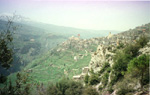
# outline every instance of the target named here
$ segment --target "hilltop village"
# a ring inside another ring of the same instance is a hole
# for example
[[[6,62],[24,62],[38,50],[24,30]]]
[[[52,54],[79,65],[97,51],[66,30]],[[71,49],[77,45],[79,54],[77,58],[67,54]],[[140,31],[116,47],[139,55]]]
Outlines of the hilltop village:
[[[133,43],[135,43],[136,39],[139,39],[140,35],[148,35],[148,33],[147,33],[149,30],[148,24],[145,24],[145,25],[134,28],[136,29],[131,29],[127,31],[125,31],[121,33],[115,34],[111,34],[111,31],[107,37],[94,38],[88,39],[81,39],[79,35],[76,37],[73,36],[71,37],[66,41],[59,45],[60,48],[57,49],[57,52],[64,51],[73,47],[74,48],[78,50],[88,49],[89,46],[94,44],[97,45],[110,46],[112,45],[113,47],[118,46],[119,46],[120,43],[124,43],[124,44],[132,42]]]

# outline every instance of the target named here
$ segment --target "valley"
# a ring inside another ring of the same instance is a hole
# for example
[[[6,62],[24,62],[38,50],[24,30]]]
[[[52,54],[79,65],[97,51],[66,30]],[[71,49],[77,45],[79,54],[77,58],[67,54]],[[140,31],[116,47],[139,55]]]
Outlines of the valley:
[[[101,37],[88,39],[83,39],[79,37],[81,36],[73,36],[69,38],[65,41],[61,43],[47,52],[46,54],[41,57],[41,56],[31,62],[26,66],[25,66],[24,70],[30,74],[34,81],[38,82],[42,82],[46,83],[50,81],[53,82],[57,82],[62,79],[60,78],[67,77],[68,77],[72,79],[73,76],[78,75],[82,72],[82,68],[85,67],[89,66],[89,68],[91,68],[96,72],[100,71],[100,69],[104,64],[105,62],[109,62],[110,66],[114,65],[113,64],[112,56],[113,56],[115,51],[120,48],[121,48],[122,43],[125,44],[132,43],[130,42],[135,43],[134,40],[139,39],[140,35],[143,35],[143,27],[146,34],[144,35],[148,35],[149,31],[149,24],[145,24],[144,26],[140,26],[134,29],[123,32],[118,34],[114,34],[114,35],[110,33],[109,35],[105,37]],[[104,52],[104,54],[102,53],[99,52]]]
[[[0,95],[150,95],[150,11],[150,1],[140,0],[100,0],[0,0]]]
[[[35,92],[35,88],[32,84],[39,85],[43,85],[47,86],[51,83],[56,84],[60,82],[65,78],[66,78],[75,82],[79,82],[83,85],[88,87],[89,86],[96,90],[99,93],[103,95],[112,93],[112,95],[116,95],[116,91],[117,93],[139,93],[141,92],[134,92],[135,91],[140,88],[138,80],[131,77],[129,78],[134,79],[134,83],[130,80],[132,87],[135,87],[133,92],[129,92],[131,91],[123,92],[121,90],[127,90],[123,88],[122,89],[117,92],[119,85],[124,85],[123,81],[127,82],[128,76],[127,69],[127,65],[122,64],[128,64],[133,59],[144,54],[149,55],[150,53],[150,41],[149,43],[150,33],[149,29],[150,27],[150,23],[144,25],[135,27],[134,29],[129,29],[129,30],[114,34],[108,31],[106,36],[89,38],[92,36],[86,36],[87,38],[82,37],[82,33],[78,32],[73,32],[72,34],[68,34],[64,35],[63,32],[53,33],[55,32],[49,32],[43,28],[39,28],[22,24],[22,27],[16,31],[15,31],[13,44],[15,45],[13,49],[15,53],[14,56],[14,60],[10,69],[6,72],[1,66],[1,72],[5,72],[2,74],[8,75],[8,78],[11,79],[13,85],[15,85],[15,81],[18,80],[18,73],[23,73],[27,74],[27,79],[30,79],[29,83],[31,83]],[[145,77],[146,79],[145,90],[146,91],[142,93],[147,93],[148,88],[147,87],[147,75]],[[147,44],[141,44],[145,42]],[[127,59],[126,56],[130,56]],[[38,89],[44,89],[42,87]],[[5,23],[4,21],[0,23]],[[123,65],[125,67],[120,67]],[[1,27],[4,29],[4,26]],[[145,37],[147,38],[140,38]],[[4,86],[0,85],[2,87]],[[124,58],[121,57],[126,57]],[[117,94],[118,95],[122,94]]]

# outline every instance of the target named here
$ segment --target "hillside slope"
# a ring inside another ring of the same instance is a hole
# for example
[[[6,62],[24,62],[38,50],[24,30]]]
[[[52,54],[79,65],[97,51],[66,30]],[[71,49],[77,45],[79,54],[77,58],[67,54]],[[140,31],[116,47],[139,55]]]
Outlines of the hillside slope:
[[[103,39],[101,43],[98,46],[96,51],[91,54],[91,59],[88,66],[89,70],[87,74],[83,74],[83,70],[82,73],[76,76],[78,76],[75,80],[80,80],[85,82],[86,85],[91,85],[95,88],[96,88],[98,92],[102,95],[148,95],[148,83],[149,76],[147,70],[146,72],[147,69],[144,70],[145,72],[143,83],[144,83],[144,90],[141,90],[141,82],[138,80],[142,79],[135,73],[139,73],[140,70],[132,72],[132,74],[127,72],[129,70],[126,68],[129,68],[127,64],[131,63],[132,60],[139,57],[144,55],[144,54],[148,56],[150,55],[150,23],[135,28],[128,31],[123,32],[116,35],[108,36],[107,38]],[[145,37],[145,35],[148,39],[146,41],[143,37]],[[146,45],[142,44],[144,43],[148,43]],[[142,47],[138,45],[140,45],[141,43]],[[142,67],[142,65],[139,66]]]
[[[57,44],[61,43],[67,39],[67,37],[65,36],[60,35],[56,34],[50,33],[45,32],[45,30],[39,27],[39,28],[31,26],[24,24],[18,23],[14,23],[14,26],[18,27],[13,36],[13,45],[14,59],[13,63],[12,68],[6,71],[6,70],[0,67],[0,72],[5,72],[2,74],[7,74],[18,71],[30,62],[35,59],[39,56],[43,55],[46,52],[52,48],[56,47],[57,45]],[[4,32],[2,31],[6,30],[6,26],[7,22],[5,21],[1,21],[0,19],[0,32]]]
[[[67,76],[71,78],[72,78],[72,76],[80,74],[82,72],[82,68],[88,66],[90,62],[90,68],[93,68],[94,72],[96,72],[101,69],[99,67],[103,66],[104,61],[109,61],[111,66],[113,63],[112,58],[110,58],[110,55],[113,55],[113,50],[114,52],[116,48],[118,43],[129,43],[134,41],[132,40],[138,39],[141,34],[142,36],[143,31],[142,27],[146,27],[146,33],[148,34],[149,32],[148,27],[149,29],[149,24],[145,24],[147,25],[141,27],[140,29],[136,28],[135,29],[120,33],[112,36],[112,34],[108,34],[110,35],[106,37],[87,39],[81,39],[80,36],[76,37],[71,37],[66,41],[59,45],[55,48],[51,50],[45,55],[33,61],[25,67],[25,71],[30,73],[30,74],[35,81],[46,82],[50,81],[55,82],[59,81],[63,76]],[[97,50],[97,51],[101,51],[101,53],[102,55],[97,55],[98,53],[96,52],[95,51],[98,45],[100,45]],[[107,53],[103,56],[105,54],[102,54],[103,52]]]
[[[9,69],[9,71],[7,71],[0,67],[2,72],[7,75],[8,74],[11,72],[15,72],[20,70],[21,69],[33,60],[45,55],[45,53],[53,48],[54,48],[59,44],[68,39],[68,37],[72,36],[72,35],[76,36],[77,35],[81,35],[81,38],[88,38],[100,36],[106,36],[106,34],[110,31],[104,30],[90,30],[74,28],[61,26],[54,25],[50,24],[46,24],[42,23],[23,20],[19,21],[16,21],[13,25],[18,27],[17,31],[15,31],[13,43],[14,45],[14,59],[13,63],[12,68]],[[0,20],[0,31],[3,31],[6,27],[7,21]],[[112,32],[116,33],[119,31],[113,31]],[[102,33],[105,31],[105,34]]]

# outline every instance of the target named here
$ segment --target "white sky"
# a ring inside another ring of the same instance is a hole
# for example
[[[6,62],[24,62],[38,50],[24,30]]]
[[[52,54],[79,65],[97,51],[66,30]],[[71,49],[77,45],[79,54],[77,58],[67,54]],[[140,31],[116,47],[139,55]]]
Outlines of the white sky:
[[[117,30],[122,31],[127,30],[131,28],[133,28],[139,25],[145,24],[150,22],[150,2],[140,2],[136,1],[132,2],[126,1],[119,2],[111,1],[88,1],[84,0],[84,2],[82,1],[67,1],[61,2],[63,1],[59,1],[39,0],[25,0],[27,1],[21,0],[22,1],[16,0],[10,0],[6,1],[2,0],[0,5],[0,13],[12,13],[15,11],[19,14],[32,19],[33,20],[46,23],[58,25],[65,26],[80,28],[86,29],[103,30]]]

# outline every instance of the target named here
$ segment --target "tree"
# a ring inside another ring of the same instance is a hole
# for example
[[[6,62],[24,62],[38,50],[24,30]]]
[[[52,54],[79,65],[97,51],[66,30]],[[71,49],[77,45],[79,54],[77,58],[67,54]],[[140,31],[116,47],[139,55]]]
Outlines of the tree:
[[[2,88],[0,90],[0,95],[29,95],[30,91],[30,89],[32,85],[28,83],[30,80],[29,75],[23,72],[24,73],[17,73],[16,76],[16,80],[14,85],[11,81],[12,80],[7,81],[10,83],[8,85],[6,81],[6,85]]]
[[[128,72],[137,77],[140,77],[141,90],[143,88],[144,80],[143,82],[144,77],[149,70],[149,58],[150,56],[148,55],[142,54],[144,55],[142,55],[138,57],[133,59],[133,61],[132,59],[128,65]]]
[[[56,86],[58,89],[62,94],[63,95],[65,95],[65,91],[69,88],[69,79],[65,78],[62,79],[62,80],[57,83],[56,82]]]
[[[70,81],[69,84],[69,88],[65,91],[65,95],[82,95],[82,91],[83,87],[81,83],[80,82]]]
[[[141,36],[140,37],[138,41],[137,39],[137,44],[142,48],[148,43],[149,39],[147,36],[143,35]]]
[[[114,71],[116,77],[117,75],[118,79],[123,76],[123,74],[127,69],[127,65],[129,62],[127,61],[131,60],[131,55],[130,54],[126,54],[126,53],[122,51],[118,51],[114,57],[113,60],[114,60],[114,64],[112,68]]]
[[[6,28],[2,31],[0,31],[0,65],[5,68],[8,69],[10,67],[11,63],[13,61],[12,54],[13,56],[12,48],[10,47],[12,43],[13,39],[13,31],[16,29],[13,27],[13,23],[12,20],[9,19],[7,23]]]
[[[5,17],[8,21],[6,23],[6,26],[2,27],[4,29],[0,29],[0,64],[3,68],[8,69],[11,67],[11,64],[13,60],[13,49],[12,45],[13,47],[12,43],[13,39],[13,34],[16,29],[16,26],[13,25],[13,21],[16,17],[15,15],[11,17],[6,16],[2,16]],[[0,74],[0,80],[3,80],[1,81],[0,82],[1,83],[2,83],[6,81],[7,79],[1,72]],[[5,21],[3,21],[4,22],[5,24]]]
[[[133,58],[139,55],[139,52],[138,52],[141,47],[141,46],[136,43],[137,44],[131,44],[127,45],[127,47],[122,51],[126,54],[128,54]]]
[[[147,36],[143,35],[141,36],[140,37],[137,41],[136,39],[137,42],[135,44],[131,44],[127,45],[127,47],[123,50],[126,54],[130,54],[132,58],[137,57],[139,54],[139,52],[138,52],[140,48],[143,48],[146,44],[147,46],[147,44],[149,40],[149,38]]]
[[[139,55],[139,49],[145,46],[148,42],[148,37],[147,37],[143,35],[144,36],[141,36],[139,40],[136,40],[138,41],[134,44],[130,44],[126,46],[123,50],[119,50],[117,51],[115,56],[113,58],[114,63],[112,67],[114,76],[112,79],[111,83],[117,82],[120,78],[124,76],[124,74],[127,70],[128,65],[130,61],[131,60]]]
[[[99,83],[100,81],[99,76],[96,74],[92,74],[89,78],[89,83],[88,81],[89,85],[95,85]]]
[[[11,64],[13,60],[13,42],[12,44],[13,39],[13,35],[15,31],[17,28],[18,27],[14,26],[14,22],[13,22],[17,17],[18,16],[14,14],[13,16],[4,16],[2,17],[7,19],[7,22],[5,21],[2,22],[6,23],[6,26],[5,26],[0,29],[0,64],[3,68],[8,69],[11,67]],[[14,84],[10,81],[12,80],[6,81],[7,79],[7,77],[2,74],[2,72],[0,72],[0,83],[2,83],[7,82],[4,85],[4,87],[0,89],[0,95],[29,95],[31,85],[26,82],[30,81],[27,79],[29,79],[28,74],[24,73],[26,74],[17,73],[16,76],[16,80],[15,85],[11,85]],[[8,83],[9,81],[9,85]]]
[[[80,82],[75,82],[77,81],[70,80],[66,78],[63,79],[55,84],[57,85],[52,87],[48,90],[48,94],[53,95],[82,95],[83,86],[82,85]]]
[[[62,94],[58,89],[56,86],[57,85],[51,84],[48,86],[47,93],[47,95],[62,95]]]

